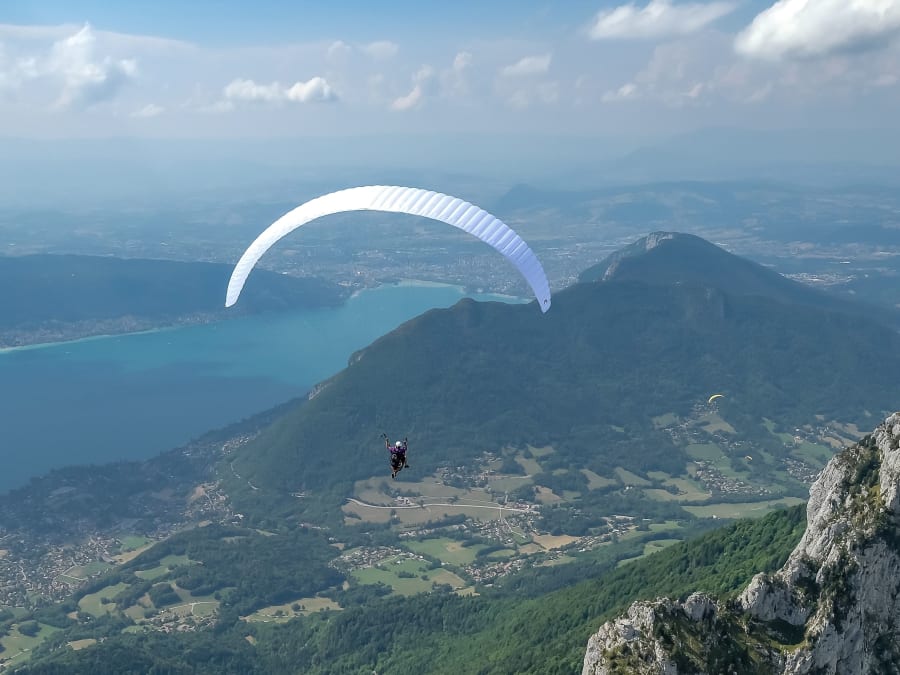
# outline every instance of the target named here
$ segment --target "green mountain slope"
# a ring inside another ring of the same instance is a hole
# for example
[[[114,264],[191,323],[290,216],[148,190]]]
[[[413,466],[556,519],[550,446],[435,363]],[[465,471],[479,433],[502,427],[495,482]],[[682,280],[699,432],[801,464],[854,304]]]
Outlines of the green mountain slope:
[[[601,623],[638,598],[685,594],[699,589],[726,594],[735,592],[758,571],[775,569],[782,564],[804,530],[804,509],[799,506],[755,521],[743,521],[627,565],[592,575],[560,590],[540,592],[541,578],[559,574],[554,570],[537,570],[479,598],[444,594],[372,600],[337,613],[315,615],[281,625],[247,624],[232,617],[212,630],[182,635],[153,633],[115,635],[122,627],[97,626],[93,634],[83,628],[68,629],[35,650],[32,663],[14,672],[35,674],[117,672],[215,673],[223,672],[262,673],[300,672],[319,674],[388,672],[393,673],[468,673],[486,675],[510,673],[558,674],[579,672],[587,638]],[[108,634],[106,641],[77,652],[65,648],[66,640]]]
[[[729,394],[729,420],[740,436],[766,443],[763,417],[791,429],[820,416],[861,422],[895,391],[894,373],[900,365],[900,335],[870,320],[755,296],[733,296],[710,287],[686,285],[652,286],[634,282],[577,285],[555,295],[553,309],[543,316],[533,304],[520,306],[464,301],[449,309],[431,311],[407,323],[352,357],[349,367],[326,383],[312,399],[291,411],[234,457],[234,468],[243,478],[230,486],[241,508],[250,512],[273,508],[265,499],[308,489],[334,488],[334,499],[292,503],[299,508],[332,512],[350,481],[381,472],[387,459],[378,434],[383,430],[393,437],[410,436],[410,462],[421,476],[443,464],[462,464],[486,451],[499,452],[506,446],[553,445],[556,451],[543,470],[588,469],[605,476],[617,465],[635,472],[683,470],[685,458],[668,435],[655,428],[652,418],[670,412],[684,414],[714,391]]]

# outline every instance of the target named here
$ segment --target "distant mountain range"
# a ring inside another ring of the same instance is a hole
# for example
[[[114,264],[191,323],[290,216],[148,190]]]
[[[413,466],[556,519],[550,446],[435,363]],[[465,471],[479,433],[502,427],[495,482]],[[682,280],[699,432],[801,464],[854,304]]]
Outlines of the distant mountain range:
[[[0,257],[0,325],[0,346],[50,341],[103,333],[113,333],[257,312],[302,307],[335,306],[347,296],[339,286],[317,279],[295,278],[261,270],[254,271],[254,278],[240,304],[226,313],[224,306],[225,289],[231,272],[231,265],[204,262],[192,263],[161,260],[129,259],[76,255],[30,255],[18,257]]]

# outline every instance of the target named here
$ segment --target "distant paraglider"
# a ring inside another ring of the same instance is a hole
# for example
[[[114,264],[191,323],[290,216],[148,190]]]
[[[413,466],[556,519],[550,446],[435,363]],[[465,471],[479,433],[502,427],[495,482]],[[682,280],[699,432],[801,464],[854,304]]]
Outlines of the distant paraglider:
[[[724,394],[714,394],[708,398],[708,404],[712,404],[714,400],[724,397]]]
[[[234,268],[228,285],[225,306],[230,307],[236,303],[249,274],[262,256],[283,237],[309,222],[324,216],[338,213],[364,210],[402,213],[421,216],[449,224],[477,237],[491,246],[510,261],[530,285],[542,312],[546,312],[551,306],[549,283],[540,262],[523,239],[517,233],[491,214],[461,199],[440,193],[414,188],[394,186],[364,186],[333,192],[311,200],[288,212],[263,231],[244,253]]]

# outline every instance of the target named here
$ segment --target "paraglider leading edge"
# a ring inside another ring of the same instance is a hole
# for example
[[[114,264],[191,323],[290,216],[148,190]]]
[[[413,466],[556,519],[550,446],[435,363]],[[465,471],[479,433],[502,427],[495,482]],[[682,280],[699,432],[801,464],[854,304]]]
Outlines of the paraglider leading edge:
[[[514,265],[530,286],[542,312],[548,311],[551,305],[551,295],[548,280],[540,262],[523,239],[498,218],[474,205],[456,197],[421,189],[396,186],[364,186],[333,192],[311,200],[288,212],[263,231],[245,251],[233,270],[228,286],[225,306],[230,307],[236,303],[250,273],[260,258],[283,237],[309,222],[324,216],[344,212],[365,210],[402,213],[421,216],[446,223],[475,236],[491,246]]]

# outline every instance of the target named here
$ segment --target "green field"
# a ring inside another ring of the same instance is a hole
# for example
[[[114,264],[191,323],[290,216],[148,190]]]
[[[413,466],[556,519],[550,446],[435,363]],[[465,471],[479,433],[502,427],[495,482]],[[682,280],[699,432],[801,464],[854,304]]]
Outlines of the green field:
[[[489,482],[489,485],[492,490],[496,492],[502,492],[504,493],[516,490],[523,486],[531,484],[532,480],[525,476],[505,476],[505,477],[494,479]]]
[[[486,555],[487,558],[491,560],[505,560],[512,556],[516,555],[516,550],[506,548],[494,551]]]
[[[94,593],[86,595],[80,600],[78,604],[80,609],[95,617],[99,617],[110,612],[115,606],[114,602],[105,604],[100,601],[103,599],[111,599],[120,592],[128,588],[128,584],[123,583],[119,583],[114,585],[105,587]]]
[[[532,454],[534,456],[539,458],[547,456],[554,453],[555,449],[551,446],[537,447],[529,445],[528,449]]]
[[[683,540],[670,538],[668,539],[662,539],[650,541],[645,544],[643,555],[646,556],[664,549],[674,544],[679,543]]]
[[[799,459],[806,461],[818,467],[824,467],[831,458],[835,455],[834,451],[821,445],[815,444],[804,440],[793,450],[792,454]]]
[[[621,467],[616,467],[614,471],[624,485],[638,486],[643,487],[652,486],[651,482]]]
[[[678,495],[661,488],[644,488],[645,495],[652,499],[663,501],[692,502],[709,500],[713,496],[704,489],[702,485],[692,480],[685,478],[666,478],[661,481],[666,485],[675,487],[678,491]],[[652,476],[658,479],[657,476]]]
[[[67,577],[83,580],[110,570],[112,566],[106,563],[99,561],[94,561],[86,565],[69,568],[64,574]]]
[[[689,444],[685,449],[688,455],[695,460],[707,462],[716,468],[724,477],[732,479],[744,479],[748,476],[746,471],[736,472],[732,466],[731,461],[717,444],[710,443],[706,444]]]
[[[582,469],[581,472],[588,480],[588,487],[590,490],[599,489],[619,484],[617,480],[603,477],[593,471],[586,469]]]
[[[436,538],[404,543],[406,547],[415,552],[425,554],[437,558],[446,564],[457,566],[464,566],[473,562],[478,551],[484,548],[482,544],[466,547],[462,546],[461,542],[446,538]]]
[[[758,502],[736,503],[726,503],[703,506],[686,506],[682,508],[698,517],[705,518],[753,518],[763,516],[773,509],[782,506],[791,506],[806,502],[802,499],[793,497],[782,498]]]
[[[325,610],[338,611],[342,609],[340,605],[329,598],[317,597],[307,597],[283,604],[264,607],[243,619],[249,622],[285,622],[295,617]],[[300,606],[299,610],[292,609],[294,605]]]
[[[148,607],[152,608],[152,603],[150,603],[149,599],[145,594],[144,598],[147,604],[147,608],[142,604],[134,605],[124,610],[124,614],[136,622],[144,621],[144,612]]]
[[[32,637],[21,634],[15,626],[10,630],[9,634],[0,639],[0,644],[4,649],[0,654],[0,670],[22,663],[28,659],[32,650],[45,639],[60,629],[44,624],[39,624],[39,632]]]
[[[152,580],[162,577],[172,569],[180,565],[190,564],[191,562],[186,555],[170,555],[161,559],[158,566],[149,569],[136,571],[135,575],[143,579]]]
[[[660,539],[646,542],[644,546],[643,552],[639,555],[623,559],[618,562],[616,566],[621,567],[635,561],[658,552],[674,544],[681,543],[682,539],[667,538],[669,539]]]
[[[535,475],[542,472],[542,467],[534,458],[527,458],[520,456],[516,456],[515,461],[520,464],[527,475]]]
[[[212,615],[218,608],[219,602],[215,600],[192,600],[192,601],[166,607],[158,613],[165,619],[177,617],[184,618],[191,616],[200,617]]]
[[[152,540],[146,537],[138,535],[128,535],[121,538],[121,552],[126,552],[135,550],[151,542]]]
[[[721,432],[732,434],[736,434],[736,430],[721,417],[716,413],[710,413],[710,414],[703,416],[699,421],[704,431],[710,434]]]
[[[685,450],[690,457],[697,460],[716,463],[723,457],[723,453],[721,449],[717,444],[710,443],[704,444],[690,444],[686,446]]]
[[[382,583],[391,587],[395,593],[403,595],[413,595],[418,593],[431,591],[433,582],[440,584],[448,584],[456,588],[462,588],[467,585],[463,580],[451,572],[441,569],[429,570],[427,563],[414,559],[399,557],[393,557],[382,561],[379,566],[385,569],[379,569],[372,567],[355,570],[350,574],[361,584],[373,584]],[[397,575],[401,572],[415,575],[405,578]]]
[[[359,518],[345,517],[344,521],[348,526],[365,522],[372,523],[385,523],[392,522],[392,511],[395,515],[393,523],[407,527],[421,525],[430,522],[438,521],[449,516],[463,514],[475,520],[482,521],[495,520],[501,517],[501,505],[485,499],[480,500],[478,504],[468,504],[463,498],[456,504],[443,503],[437,504],[428,502],[425,506],[378,508],[348,502],[341,509],[346,514],[356,514]],[[482,492],[479,496],[488,496]]]

